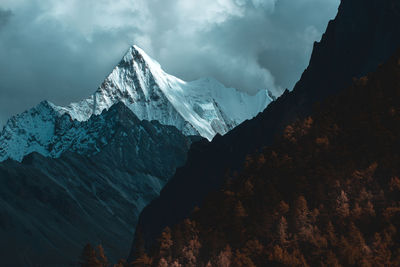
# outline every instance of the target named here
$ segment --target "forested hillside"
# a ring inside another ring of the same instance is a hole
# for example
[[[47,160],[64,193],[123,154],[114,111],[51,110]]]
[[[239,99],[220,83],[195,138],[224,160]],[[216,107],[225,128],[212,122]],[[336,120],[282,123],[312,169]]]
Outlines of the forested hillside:
[[[133,266],[400,266],[399,232],[400,226],[400,50],[387,64],[379,66],[376,72],[356,80],[338,96],[331,97],[317,107],[312,116],[287,126],[281,139],[273,145],[264,148],[263,152],[248,156],[244,163],[244,170],[239,173],[230,173],[225,177],[226,181],[223,189],[208,196],[203,206],[195,209],[189,218],[170,228],[165,228],[156,246],[150,250],[150,256],[144,253],[138,241],[137,256]]]
[[[182,168],[178,168],[176,173],[157,198],[142,211],[138,224],[142,232],[146,247],[151,246],[165,227],[173,225],[188,216],[195,206],[201,206],[207,194],[212,191],[219,190],[223,184],[223,177],[227,170],[239,170],[246,155],[255,153],[265,146],[272,145],[287,124],[294,122],[297,118],[304,119],[311,114],[313,106],[316,102],[324,101],[326,97],[336,94],[345,88],[351,85],[353,77],[359,78],[375,71],[378,65],[388,61],[400,45],[400,0],[342,0],[337,15],[334,20],[330,21],[327,28],[320,41],[315,43],[309,65],[299,81],[291,92],[287,91],[252,120],[246,121],[225,135],[215,137],[212,142],[203,142],[195,144],[190,149],[187,162]]]

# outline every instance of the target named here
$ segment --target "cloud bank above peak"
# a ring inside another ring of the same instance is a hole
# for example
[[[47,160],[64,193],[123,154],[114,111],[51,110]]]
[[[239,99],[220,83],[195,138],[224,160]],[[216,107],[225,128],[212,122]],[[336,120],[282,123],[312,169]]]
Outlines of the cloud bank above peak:
[[[61,105],[84,98],[94,91],[104,78],[118,62],[131,44],[137,44],[160,63],[165,71],[186,80],[192,80],[205,76],[212,76],[226,85],[252,93],[267,87],[277,95],[286,88],[291,89],[307,65],[314,41],[319,40],[329,20],[336,15],[339,0],[168,0],[68,0],[64,1],[42,0],[3,0],[0,6],[0,70],[2,83],[0,87],[0,126],[10,116],[26,109],[45,99]]]

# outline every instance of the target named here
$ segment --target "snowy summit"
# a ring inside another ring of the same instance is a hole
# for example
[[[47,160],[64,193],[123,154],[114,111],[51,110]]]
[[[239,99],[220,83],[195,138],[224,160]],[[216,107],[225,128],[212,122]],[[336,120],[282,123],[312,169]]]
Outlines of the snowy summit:
[[[205,78],[191,82],[186,82],[164,72],[159,64],[137,46],[132,46],[117,66],[105,80],[98,90],[89,98],[78,103],[73,103],[64,109],[76,120],[86,120],[93,114],[99,114],[105,109],[120,101],[126,105],[142,120],[156,120],[163,124],[175,126],[184,133],[188,135],[200,135],[210,140],[214,137],[216,133],[224,134],[245,120],[253,117],[263,110],[271,101],[266,90],[259,92],[255,97],[231,88],[226,88],[213,78]]]

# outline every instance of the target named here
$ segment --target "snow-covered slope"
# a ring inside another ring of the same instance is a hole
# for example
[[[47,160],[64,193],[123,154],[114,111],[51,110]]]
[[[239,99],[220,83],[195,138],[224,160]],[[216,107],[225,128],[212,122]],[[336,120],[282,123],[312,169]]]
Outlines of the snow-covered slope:
[[[269,96],[268,91],[264,90],[253,96],[244,93],[231,88],[226,88],[213,78],[205,78],[191,82],[186,82],[164,72],[159,64],[148,56],[145,52],[136,46],[132,46],[120,62],[92,96],[86,99],[63,107],[57,106],[45,100],[37,106],[21,114],[12,117],[4,127],[0,137],[0,161],[10,158],[20,161],[26,155],[32,152],[37,152],[45,156],[57,157],[67,150],[84,154],[88,151],[88,144],[91,149],[96,146],[92,143],[91,136],[84,136],[89,132],[94,133],[94,129],[76,130],[77,122],[87,121],[92,115],[98,115],[117,103],[122,102],[141,120],[156,120],[162,124],[174,126],[186,135],[200,135],[210,140],[218,133],[222,135],[230,130],[245,120],[253,117],[263,110],[272,100]]]
[[[9,120],[0,137],[1,144],[0,149],[0,159],[5,160],[7,156],[20,162],[25,155],[36,152],[46,156],[57,158],[66,151],[75,152],[86,155],[91,155],[100,151],[100,149],[114,138],[115,127],[118,122],[115,118],[110,120],[110,113],[105,110],[102,114],[91,116],[90,120],[84,121],[73,120],[69,114],[60,111],[60,108],[47,101],[44,101],[35,107]],[[140,120],[136,118],[131,124],[140,124]],[[113,106],[126,106],[120,102]]]
[[[175,126],[184,133],[188,135],[200,135],[211,140],[216,133],[224,134],[245,120],[250,119],[263,110],[272,101],[266,90],[259,92],[255,97],[231,88],[226,88],[213,78],[205,78],[191,82],[186,82],[164,72],[159,63],[148,56],[143,50],[136,46],[132,46],[117,66],[105,80],[98,90],[89,98],[78,103],[74,103],[63,109],[69,113],[77,120],[87,120],[91,114],[99,114],[102,110],[107,109],[116,102],[121,101],[127,105],[141,120],[156,120],[163,124]]]

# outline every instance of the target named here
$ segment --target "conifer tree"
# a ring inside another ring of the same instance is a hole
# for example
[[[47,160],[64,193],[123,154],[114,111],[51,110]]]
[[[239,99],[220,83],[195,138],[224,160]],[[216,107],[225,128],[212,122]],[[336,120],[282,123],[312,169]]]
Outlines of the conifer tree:
[[[95,249],[88,243],[84,248],[82,253],[81,255],[81,259],[80,263],[82,267],[104,267],[100,264],[102,263],[97,259]]]

